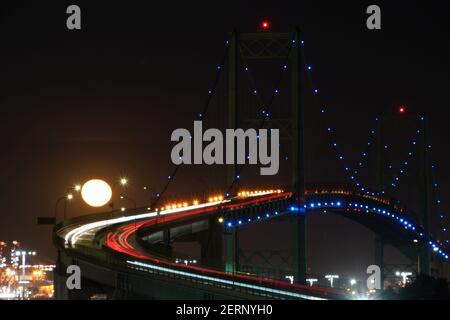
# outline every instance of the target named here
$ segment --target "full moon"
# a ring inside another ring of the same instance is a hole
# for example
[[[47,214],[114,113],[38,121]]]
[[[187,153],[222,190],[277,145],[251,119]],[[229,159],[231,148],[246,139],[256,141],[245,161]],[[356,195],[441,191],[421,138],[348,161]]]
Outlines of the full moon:
[[[93,179],[86,182],[82,187],[81,191],[82,199],[89,205],[93,207],[99,207],[103,206],[109,202],[112,196],[112,190],[108,183],[102,180],[98,179]]]

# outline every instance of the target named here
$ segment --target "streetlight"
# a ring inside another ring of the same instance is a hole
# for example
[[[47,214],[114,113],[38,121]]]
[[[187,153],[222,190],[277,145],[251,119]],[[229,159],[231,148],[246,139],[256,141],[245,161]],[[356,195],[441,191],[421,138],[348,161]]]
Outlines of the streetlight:
[[[54,213],[55,219],[55,224],[57,221],[57,212],[59,203],[63,200],[64,200],[64,204],[63,215],[64,221],[66,218],[67,201],[69,200],[69,201],[73,199],[73,194],[71,193],[69,193],[65,195],[60,197],[56,200],[55,207],[55,215]]]
[[[284,277],[290,281],[290,284],[293,284],[294,282],[294,276],[292,275],[287,275]]]
[[[30,281],[26,281],[25,278],[26,259],[26,255],[36,256],[36,251],[16,251],[15,253],[17,257],[22,257],[22,266],[21,264],[22,271],[22,275],[21,279],[23,280],[19,280],[19,284],[26,284]],[[24,298],[24,293],[25,289],[26,288],[22,287],[22,298]]]
[[[333,275],[329,274],[331,275],[325,275],[325,279],[326,278],[330,281],[330,285],[332,289],[333,287],[333,283],[334,279],[339,279],[339,275]]]
[[[131,201],[133,204],[135,210],[137,208],[136,201],[133,199],[127,196],[123,195],[121,195],[120,198],[121,200],[125,199]]]
[[[313,278],[309,278],[305,280],[308,282],[309,282],[310,286],[313,286],[314,283],[319,281],[317,280],[319,279]]]
[[[197,260],[193,259],[194,260],[190,260],[177,258],[176,257],[175,262],[176,264],[180,264],[181,263],[186,265],[195,264],[197,263]]]
[[[22,281],[20,282],[25,283],[25,273],[26,259],[26,255],[36,256],[36,251],[16,251],[15,253],[17,257],[22,256]]]
[[[113,196],[114,194],[114,192],[117,186],[119,185],[123,187],[128,184],[128,179],[124,177],[123,177],[114,183],[111,189],[112,193]],[[114,203],[111,196],[111,200],[109,204],[111,211],[114,211]]]
[[[395,276],[402,277],[402,281],[403,285],[405,285],[407,281],[408,277],[412,275],[412,272],[403,272],[397,271]]]
[[[150,194],[154,191],[154,189],[150,187],[146,186],[143,186],[143,190],[147,195],[147,193]],[[150,207],[149,211],[151,208],[151,203],[150,205],[149,209]],[[146,194],[145,197],[146,199]]]
[[[356,279],[350,279],[350,285],[353,286],[357,283]]]

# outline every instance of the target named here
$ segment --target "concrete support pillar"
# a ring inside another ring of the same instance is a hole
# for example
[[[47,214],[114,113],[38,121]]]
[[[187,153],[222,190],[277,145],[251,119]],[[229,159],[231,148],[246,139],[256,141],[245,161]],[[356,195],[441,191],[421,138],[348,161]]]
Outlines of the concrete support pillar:
[[[422,226],[428,236],[430,232],[429,220],[431,208],[430,206],[431,202],[431,194],[430,190],[431,180],[431,170],[430,159],[428,151],[428,136],[427,119],[424,115],[422,118],[422,136],[420,140],[420,152],[419,154],[421,170],[420,172],[422,203],[421,202],[422,208],[421,217]],[[431,275],[431,253],[429,249],[427,241],[421,246],[420,261],[419,266],[421,274]]]
[[[380,282],[382,287],[381,288],[383,291],[384,287],[384,242],[381,237],[376,237],[375,242],[375,264],[379,267],[381,272],[380,275]]]
[[[63,275],[57,266],[54,270],[53,272],[54,282],[54,299],[57,300],[68,300],[69,298],[69,291],[66,286],[67,276]]]
[[[201,247],[201,256],[202,264],[215,268],[223,268],[223,225],[218,222],[215,218],[210,218],[209,223],[209,227],[206,231],[202,232],[202,237],[200,241]]]
[[[224,256],[225,264],[225,271],[230,273],[234,273],[238,270],[239,258],[238,256],[239,252],[239,239],[238,234],[239,232],[237,228],[231,228],[229,229],[225,229],[224,234],[223,232],[225,251],[225,258]]]

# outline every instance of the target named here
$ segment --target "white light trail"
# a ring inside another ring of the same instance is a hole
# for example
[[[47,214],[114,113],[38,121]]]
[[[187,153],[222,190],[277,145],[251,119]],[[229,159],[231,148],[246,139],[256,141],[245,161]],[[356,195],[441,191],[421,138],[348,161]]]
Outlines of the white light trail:
[[[170,269],[170,268],[163,267],[149,264],[136,261],[131,261],[127,260],[127,263],[133,265],[152,269],[165,272],[170,273],[181,275],[193,278],[201,279],[215,282],[229,285],[247,288],[258,290],[263,292],[267,292],[284,295],[292,297],[305,299],[312,300],[326,300],[326,299],[308,295],[276,289],[238,282],[209,276],[205,276],[188,272]]]
[[[75,245],[79,238],[84,234],[94,230],[95,229],[99,229],[108,226],[121,223],[153,217],[157,216],[157,211],[129,216],[126,216],[112,219],[108,219],[94,222],[83,225],[73,229],[67,233],[64,237],[66,244]],[[217,205],[222,203],[226,203],[231,200],[224,200],[218,201],[205,203],[178,208],[163,210],[165,211],[160,211],[160,215],[173,214],[191,210],[205,208]]]

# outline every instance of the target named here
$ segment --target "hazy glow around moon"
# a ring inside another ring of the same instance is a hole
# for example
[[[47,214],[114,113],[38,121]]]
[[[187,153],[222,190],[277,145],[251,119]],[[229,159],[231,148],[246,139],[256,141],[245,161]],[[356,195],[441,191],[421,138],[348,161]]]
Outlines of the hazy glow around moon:
[[[93,207],[99,207],[103,206],[108,203],[111,199],[112,195],[112,190],[108,183],[102,180],[98,179],[93,179],[86,182],[83,186],[81,190],[82,199],[89,205]]]

